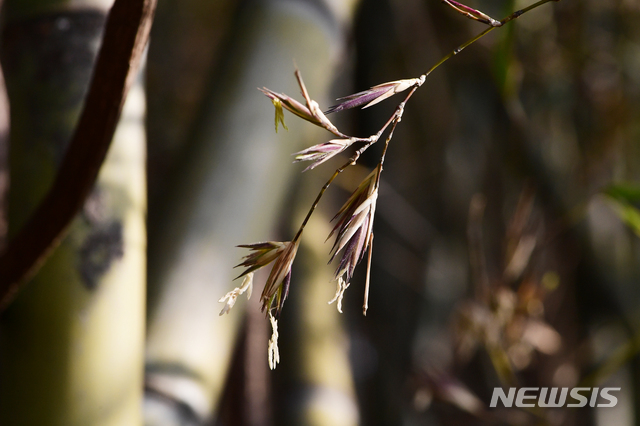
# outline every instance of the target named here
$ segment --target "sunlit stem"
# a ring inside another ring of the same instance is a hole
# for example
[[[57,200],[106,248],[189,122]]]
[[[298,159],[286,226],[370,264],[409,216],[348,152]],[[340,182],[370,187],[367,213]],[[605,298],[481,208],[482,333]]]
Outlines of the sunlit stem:
[[[377,141],[379,135],[375,135],[368,139],[367,139],[365,145],[358,149],[352,157],[345,164],[338,168],[323,186],[318,194],[294,238],[293,242],[298,241],[301,236],[303,231],[325,192],[338,175],[351,165],[355,164],[363,152],[370,146]]]
[[[324,185],[318,194],[295,236],[293,242],[297,241],[301,236],[304,229],[322,197],[328,188],[338,175],[348,167],[356,164],[360,156],[365,151],[378,140],[387,128],[392,124],[392,129],[386,141],[381,160],[382,164],[390,140],[393,136],[393,132],[397,124],[400,120],[404,111],[404,106],[409,99],[417,89],[425,80],[421,80],[421,82],[413,87],[404,100],[396,109],[394,113],[376,134],[368,138],[363,139],[359,138],[354,138],[359,142],[365,142],[344,165],[337,169]]]
[[[514,12],[501,20],[491,24],[491,26],[459,46],[441,59],[435,64],[423,75],[419,79],[419,83],[414,86],[403,101],[398,106],[393,114],[376,134],[368,138],[353,138],[360,142],[364,142],[363,146],[357,150],[347,163],[337,169],[322,187],[303,221],[292,242],[294,243],[299,240],[305,227],[318,205],[325,192],[338,175],[348,167],[355,164],[363,152],[376,142],[377,142],[386,129],[391,125],[391,130],[386,140],[382,155],[378,166],[381,171],[389,143],[397,125],[401,120],[405,104],[415,92],[425,81],[427,76],[445,62],[495,29],[542,5],[552,1],[556,2],[561,0],[541,0],[531,5]],[[309,107],[311,103],[309,96],[297,68],[295,74],[301,88],[304,97]],[[362,312],[366,315],[368,300],[369,274],[369,268],[368,268],[366,284],[365,299]],[[369,247],[369,265],[371,260],[372,247]],[[378,179],[377,186],[379,184],[380,174],[379,172]]]
[[[486,29],[477,35],[456,48],[441,59],[424,74],[425,77],[429,75],[442,64],[459,53],[467,47],[480,39],[490,32],[532,10],[542,5],[552,1],[560,1],[558,0],[541,0],[527,7],[514,12],[500,21],[499,20],[500,26],[492,26]]]
[[[392,126],[388,136],[385,142],[385,146],[384,146],[380,161],[380,165],[381,169],[384,161],[389,144],[393,136],[395,129],[397,125],[401,120],[404,112],[404,107],[406,103],[411,96],[416,91],[418,87],[416,85],[409,93],[404,101],[399,104],[394,115],[391,120]],[[379,181],[379,174],[378,179]]]
[[[375,234],[371,233],[369,244],[367,270],[365,284],[364,298],[363,307],[363,314],[365,317],[368,309],[369,288],[370,282],[370,274],[372,257],[373,245],[373,240]]]
[[[308,108],[311,108],[311,100],[305,85],[302,79],[299,69],[296,67],[294,74],[297,80],[302,93],[305,100]]]

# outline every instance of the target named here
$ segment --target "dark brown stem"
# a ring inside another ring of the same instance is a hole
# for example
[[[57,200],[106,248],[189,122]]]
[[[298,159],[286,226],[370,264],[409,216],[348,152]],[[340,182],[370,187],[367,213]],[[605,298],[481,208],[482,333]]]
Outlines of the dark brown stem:
[[[95,65],[93,77],[77,127],[52,187],[25,225],[11,241],[0,257],[0,310],[5,310],[22,284],[35,274],[47,257],[62,239],[70,223],[82,207],[94,184],[111,142],[128,90],[136,76],[142,54],[147,44],[157,0],[116,0],[109,14],[105,28],[103,42]]]

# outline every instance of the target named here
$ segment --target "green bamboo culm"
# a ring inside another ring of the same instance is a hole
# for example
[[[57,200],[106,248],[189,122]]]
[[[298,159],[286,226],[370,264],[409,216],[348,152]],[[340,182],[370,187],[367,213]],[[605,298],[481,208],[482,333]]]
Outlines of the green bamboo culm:
[[[113,142],[93,192],[59,246],[0,318],[0,425],[19,425],[142,425],[141,407],[143,364],[146,235],[143,221],[146,209],[144,162],[145,143],[143,130],[144,98],[141,87],[132,88]],[[9,219],[9,237],[15,234],[26,221],[51,185],[82,108],[110,2],[100,1],[8,1],[4,5],[5,23],[2,31],[1,56],[11,108]]]

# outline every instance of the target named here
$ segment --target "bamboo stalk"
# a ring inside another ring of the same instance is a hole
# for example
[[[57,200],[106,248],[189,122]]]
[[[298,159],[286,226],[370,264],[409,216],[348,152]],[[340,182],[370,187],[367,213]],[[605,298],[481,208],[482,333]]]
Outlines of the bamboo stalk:
[[[130,95],[110,150],[89,198],[69,227],[68,234],[0,319],[0,423],[4,425],[136,425],[142,422],[141,407],[145,280],[145,141],[143,129],[144,96],[139,85]],[[76,10],[72,1],[67,9],[61,6],[52,15],[36,6],[26,21],[24,3],[16,5],[21,13],[8,14],[3,36],[3,60],[11,109],[11,186],[9,196],[9,233],[14,237],[49,190],[77,122],[86,92],[105,20],[105,9],[99,5],[93,10]],[[13,2],[7,2],[9,11]]]

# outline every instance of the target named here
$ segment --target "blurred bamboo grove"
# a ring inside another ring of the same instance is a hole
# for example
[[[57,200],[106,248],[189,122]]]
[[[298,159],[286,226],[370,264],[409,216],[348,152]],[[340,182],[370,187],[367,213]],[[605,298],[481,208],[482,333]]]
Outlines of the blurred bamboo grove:
[[[266,353],[271,329],[258,300],[269,271],[256,270],[252,298],[241,295],[228,315],[220,316],[220,297],[240,284],[238,264],[248,252],[235,246],[262,241],[291,241],[322,185],[354,153],[351,147],[307,172],[290,155],[336,138],[285,110],[286,129],[274,130],[274,105],[257,87],[304,101],[293,72],[299,68],[311,98],[325,111],[338,98],[386,82],[419,77],[450,52],[488,27],[437,0],[159,0],[144,65],[129,94],[110,148],[93,190],[61,241],[0,315],[0,425],[144,425],[148,426],[391,425],[640,425],[640,63],[640,3],[632,0],[551,1],[498,28],[434,70],[407,103],[387,151],[377,190],[368,310],[362,315],[367,256],[357,267],[339,311],[328,303],[336,294],[335,264],[327,266],[333,241],[325,243],[340,207],[377,165],[385,143],[376,143],[333,181],[305,228],[293,263],[289,293],[278,320],[280,364],[270,372]],[[0,231],[6,248],[51,187],[81,113],[112,0],[4,0],[0,52],[7,97],[0,97]],[[612,408],[489,408],[495,387],[616,387],[618,404]],[[368,108],[335,112],[327,116],[344,133],[364,138],[379,131],[407,92]],[[498,20],[534,3],[526,0],[468,0],[467,6]]]

